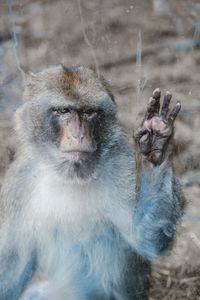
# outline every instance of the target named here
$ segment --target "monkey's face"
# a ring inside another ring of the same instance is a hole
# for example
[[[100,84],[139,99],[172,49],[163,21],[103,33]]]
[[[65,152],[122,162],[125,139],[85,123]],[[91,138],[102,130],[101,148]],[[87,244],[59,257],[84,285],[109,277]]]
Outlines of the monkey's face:
[[[102,80],[97,77],[94,72],[89,69],[82,67],[73,67],[69,69],[61,67],[55,67],[32,76],[26,86],[27,90],[26,100],[28,100],[19,112],[18,117],[17,125],[21,140],[25,140],[25,143],[39,153],[40,157],[50,164],[63,176],[68,179],[75,179],[87,180],[93,176],[96,176],[97,166],[108,146],[106,140],[110,141],[108,134],[111,138],[113,125],[117,121],[116,116],[116,105],[111,94]]]
[[[97,163],[100,154],[101,136],[101,124],[103,117],[103,113],[100,109],[88,107],[87,106],[79,108],[71,105],[55,106],[49,110],[52,143],[55,145],[54,154],[59,162],[58,167],[60,171],[72,179],[73,177],[86,178],[94,171],[95,164]]]
[[[34,123],[34,142],[38,149],[41,149],[40,154],[45,156],[58,172],[67,179],[74,180],[87,180],[97,176],[98,167],[97,166],[102,157],[106,147],[107,134],[110,130],[110,122],[113,117],[100,106],[84,105],[80,104],[80,102],[72,103],[53,104],[46,110],[43,117],[41,117],[39,131],[37,127],[39,123]]]
[[[59,135],[58,146],[62,156],[64,160],[69,160],[76,163],[77,162],[90,159],[93,156],[97,149],[97,141],[95,140],[94,131],[98,117],[99,117],[100,113],[99,111],[90,108],[80,109],[79,110],[74,107],[54,107],[52,110],[54,121],[57,124],[59,132],[58,137]]]

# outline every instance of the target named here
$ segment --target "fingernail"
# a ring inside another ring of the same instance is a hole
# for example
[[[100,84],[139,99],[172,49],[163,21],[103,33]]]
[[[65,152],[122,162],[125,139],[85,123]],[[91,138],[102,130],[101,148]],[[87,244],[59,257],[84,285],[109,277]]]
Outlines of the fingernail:
[[[160,97],[161,91],[159,88],[156,88],[153,92],[153,97],[157,98]]]
[[[172,96],[172,93],[170,91],[166,91],[165,95],[166,93],[166,96]]]

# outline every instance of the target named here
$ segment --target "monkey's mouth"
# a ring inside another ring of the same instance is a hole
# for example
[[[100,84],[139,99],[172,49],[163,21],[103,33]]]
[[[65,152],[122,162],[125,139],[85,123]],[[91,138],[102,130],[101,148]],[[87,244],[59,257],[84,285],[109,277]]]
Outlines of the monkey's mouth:
[[[62,152],[61,156],[64,160],[74,162],[86,160],[90,159],[92,155],[95,151],[90,151],[74,150],[69,150],[71,151],[66,151]]]

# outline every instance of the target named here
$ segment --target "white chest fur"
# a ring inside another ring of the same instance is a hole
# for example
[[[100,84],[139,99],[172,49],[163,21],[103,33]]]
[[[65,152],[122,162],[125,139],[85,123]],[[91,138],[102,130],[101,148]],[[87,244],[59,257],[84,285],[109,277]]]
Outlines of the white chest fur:
[[[121,260],[118,256],[122,257],[121,248],[122,242],[118,242],[119,234],[112,236],[113,232],[112,227],[116,229],[127,241],[132,235],[132,209],[126,204],[121,204],[121,195],[118,185],[108,181],[105,177],[102,185],[101,180],[90,182],[83,184],[67,183],[62,180],[54,173],[49,170],[42,172],[38,172],[37,181],[30,197],[26,212],[25,221],[24,223],[35,236],[40,253],[40,264],[42,269],[53,281],[55,286],[56,278],[63,278],[65,285],[69,278],[69,282],[73,276],[79,272],[78,268],[83,263],[82,252],[88,259],[88,264],[96,274],[100,277],[102,282],[108,282],[113,275],[116,281],[118,280],[120,265],[118,265]],[[118,268],[113,274],[113,263]],[[111,247],[109,243],[114,243],[115,245]]]
[[[29,215],[33,227],[42,227],[47,229],[49,227],[58,225],[67,228],[71,231],[82,230],[87,226],[92,226],[92,224],[98,222],[99,220],[109,208],[111,204],[109,199],[110,195],[105,186],[101,188],[98,182],[90,182],[82,184],[78,183],[67,183],[62,180],[53,172],[47,169],[46,172],[41,172],[39,177],[37,175],[36,183],[27,207],[27,215]]]
[[[46,233],[58,227],[64,231],[69,232],[77,238],[81,238],[83,240],[88,238],[88,234],[92,232],[92,228],[98,223],[109,219],[124,235],[131,234],[131,223],[133,209],[128,204],[124,205],[121,201],[121,198],[125,195],[121,195],[117,185],[114,185],[104,178],[103,183],[99,180],[80,184],[81,183],[69,183],[65,182],[52,171],[45,169],[38,173],[36,187],[32,192],[31,198],[27,207],[26,220],[26,224],[30,224],[31,228],[35,230],[38,236],[38,229],[41,235],[43,231]]]

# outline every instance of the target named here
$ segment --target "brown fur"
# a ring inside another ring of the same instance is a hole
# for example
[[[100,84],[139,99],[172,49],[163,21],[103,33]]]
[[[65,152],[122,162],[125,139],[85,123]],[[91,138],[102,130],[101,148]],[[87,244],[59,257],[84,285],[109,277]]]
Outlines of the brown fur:
[[[93,70],[80,66],[68,68],[61,66],[56,66],[43,71],[36,74],[29,74],[26,80],[25,84],[24,99],[27,100],[31,99],[34,95],[36,98],[38,94],[44,93],[48,90],[49,91],[58,93],[63,94],[67,97],[74,99],[81,99],[87,103],[91,103],[91,99],[93,101],[97,94],[103,91],[107,92],[113,99],[112,95],[109,89],[108,84],[103,77],[99,80],[96,74]]]

